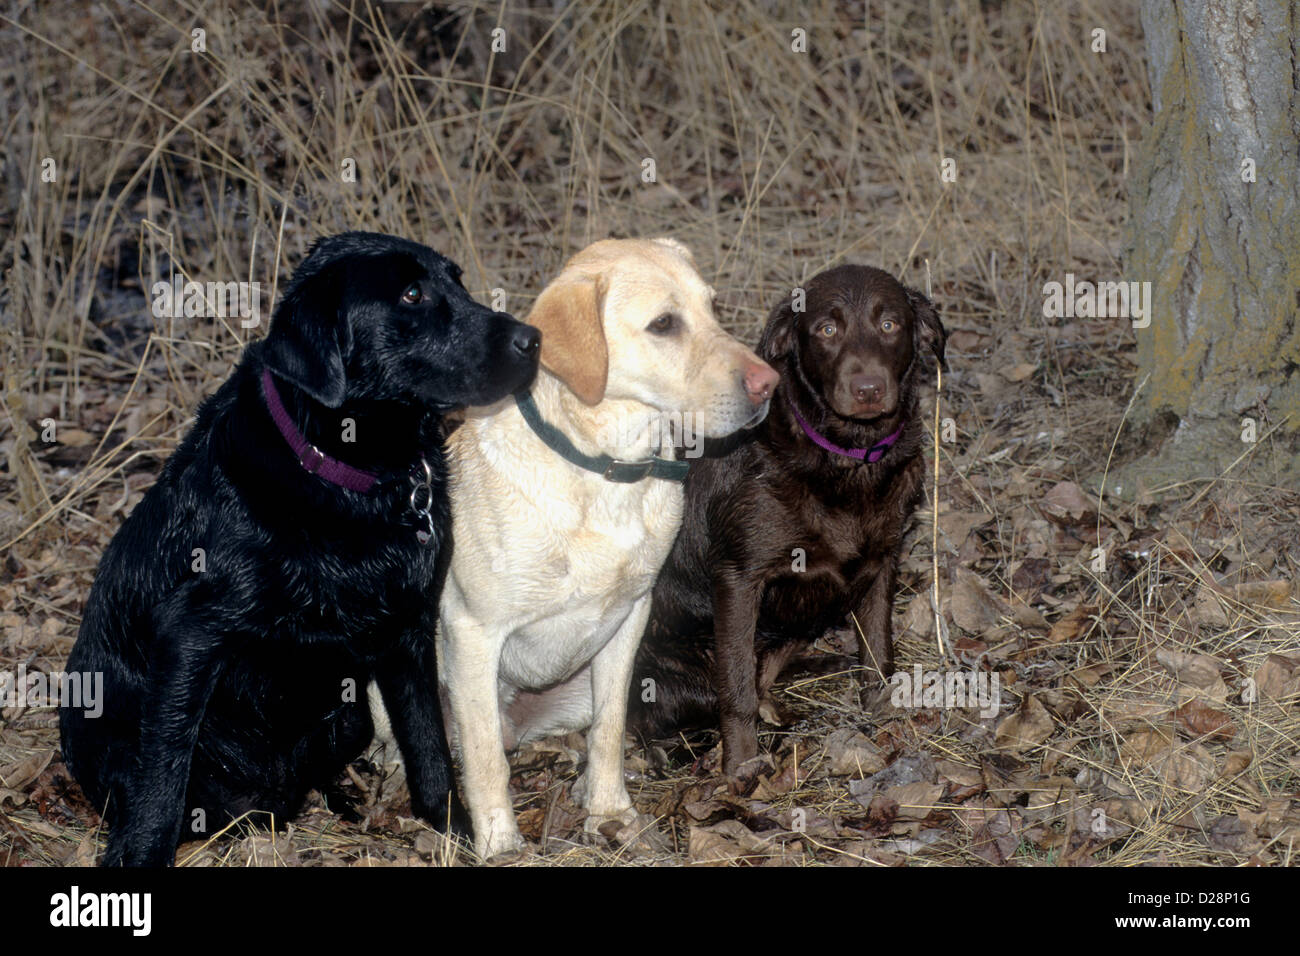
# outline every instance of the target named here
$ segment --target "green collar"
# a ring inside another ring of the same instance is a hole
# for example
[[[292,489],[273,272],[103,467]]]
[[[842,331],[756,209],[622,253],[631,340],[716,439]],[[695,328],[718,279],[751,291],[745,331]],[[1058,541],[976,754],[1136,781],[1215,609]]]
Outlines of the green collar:
[[[652,457],[643,461],[622,461],[607,455],[589,456],[579,451],[565,435],[552,425],[544,421],[529,391],[523,391],[515,395],[517,405],[526,422],[538,437],[550,448],[571,463],[588,471],[602,475],[608,481],[620,483],[633,483],[651,477],[680,482],[686,479],[689,468],[689,462]]]

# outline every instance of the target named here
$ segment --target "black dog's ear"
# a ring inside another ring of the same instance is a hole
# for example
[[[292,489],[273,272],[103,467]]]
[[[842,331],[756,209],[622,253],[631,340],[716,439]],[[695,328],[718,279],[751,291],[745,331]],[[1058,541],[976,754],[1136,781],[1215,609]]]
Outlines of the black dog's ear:
[[[945,356],[946,332],[935,307],[927,297],[917,290],[905,288],[906,296],[913,310],[915,321],[913,328],[916,348],[928,348],[933,352],[941,369],[947,371]]]
[[[345,362],[352,345],[351,329],[344,307],[342,265],[338,263],[315,268],[310,255],[292,279],[289,288],[276,309],[265,341],[264,362],[275,374],[300,388],[314,399],[329,407],[339,407],[346,394]]]
[[[794,345],[796,314],[793,309],[792,297],[786,297],[774,307],[764,328],[757,350],[760,357],[769,362],[786,358],[791,352]]]

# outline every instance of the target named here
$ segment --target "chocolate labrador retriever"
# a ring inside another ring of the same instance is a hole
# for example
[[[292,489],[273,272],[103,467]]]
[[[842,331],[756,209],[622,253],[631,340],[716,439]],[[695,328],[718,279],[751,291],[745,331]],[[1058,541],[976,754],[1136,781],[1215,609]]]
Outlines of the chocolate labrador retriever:
[[[884,678],[893,670],[891,616],[898,553],[907,523],[923,492],[923,427],[918,411],[918,377],[927,349],[942,364],[946,334],[932,302],[879,269],[849,264],[825,271],[809,281],[803,312],[788,299],[772,310],[758,351],[782,376],[768,418],[758,429],[729,439],[691,467],[683,527],[654,589],[651,616],[636,662],[630,698],[629,728],[648,739],[721,720],[724,771],[733,776],[757,753],[756,721],[762,699],[795,653],[854,613],[863,633],[862,663]]]

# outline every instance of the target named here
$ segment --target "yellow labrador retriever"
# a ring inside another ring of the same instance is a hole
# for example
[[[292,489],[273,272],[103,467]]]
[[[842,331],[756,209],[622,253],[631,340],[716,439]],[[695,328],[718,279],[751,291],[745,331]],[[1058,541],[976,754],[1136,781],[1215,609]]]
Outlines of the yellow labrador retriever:
[[[635,816],[623,779],[625,708],[634,657],[647,620],[652,586],[681,523],[686,462],[676,460],[675,448],[698,449],[702,437],[720,437],[764,419],[778,374],[718,325],[712,313],[713,290],[699,276],[687,247],[671,239],[597,241],[572,258],[539,297],[527,321],[542,330],[541,367],[531,392],[470,412],[448,442],[454,549],[441,604],[437,646],[444,703],[449,703],[477,851],[484,858],[522,848],[508,787],[507,750],[530,739],[588,728],[588,767],[581,785],[588,834],[612,818],[629,821]]]

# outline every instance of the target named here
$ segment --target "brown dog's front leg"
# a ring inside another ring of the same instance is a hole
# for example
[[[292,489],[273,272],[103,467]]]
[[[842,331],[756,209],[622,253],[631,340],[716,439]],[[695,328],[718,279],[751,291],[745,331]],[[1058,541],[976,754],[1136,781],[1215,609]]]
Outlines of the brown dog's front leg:
[[[724,570],[714,577],[713,592],[715,636],[714,679],[718,697],[723,745],[723,770],[733,777],[741,765],[758,754],[756,725],[758,705],[755,635],[759,603],[758,586]]]
[[[884,560],[857,612],[857,618],[864,640],[860,650],[860,659],[863,666],[867,668],[882,682],[887,681],[894,671],[894,653],[892,635],[892,611],[896,580],[896,563],[892,554]]]

